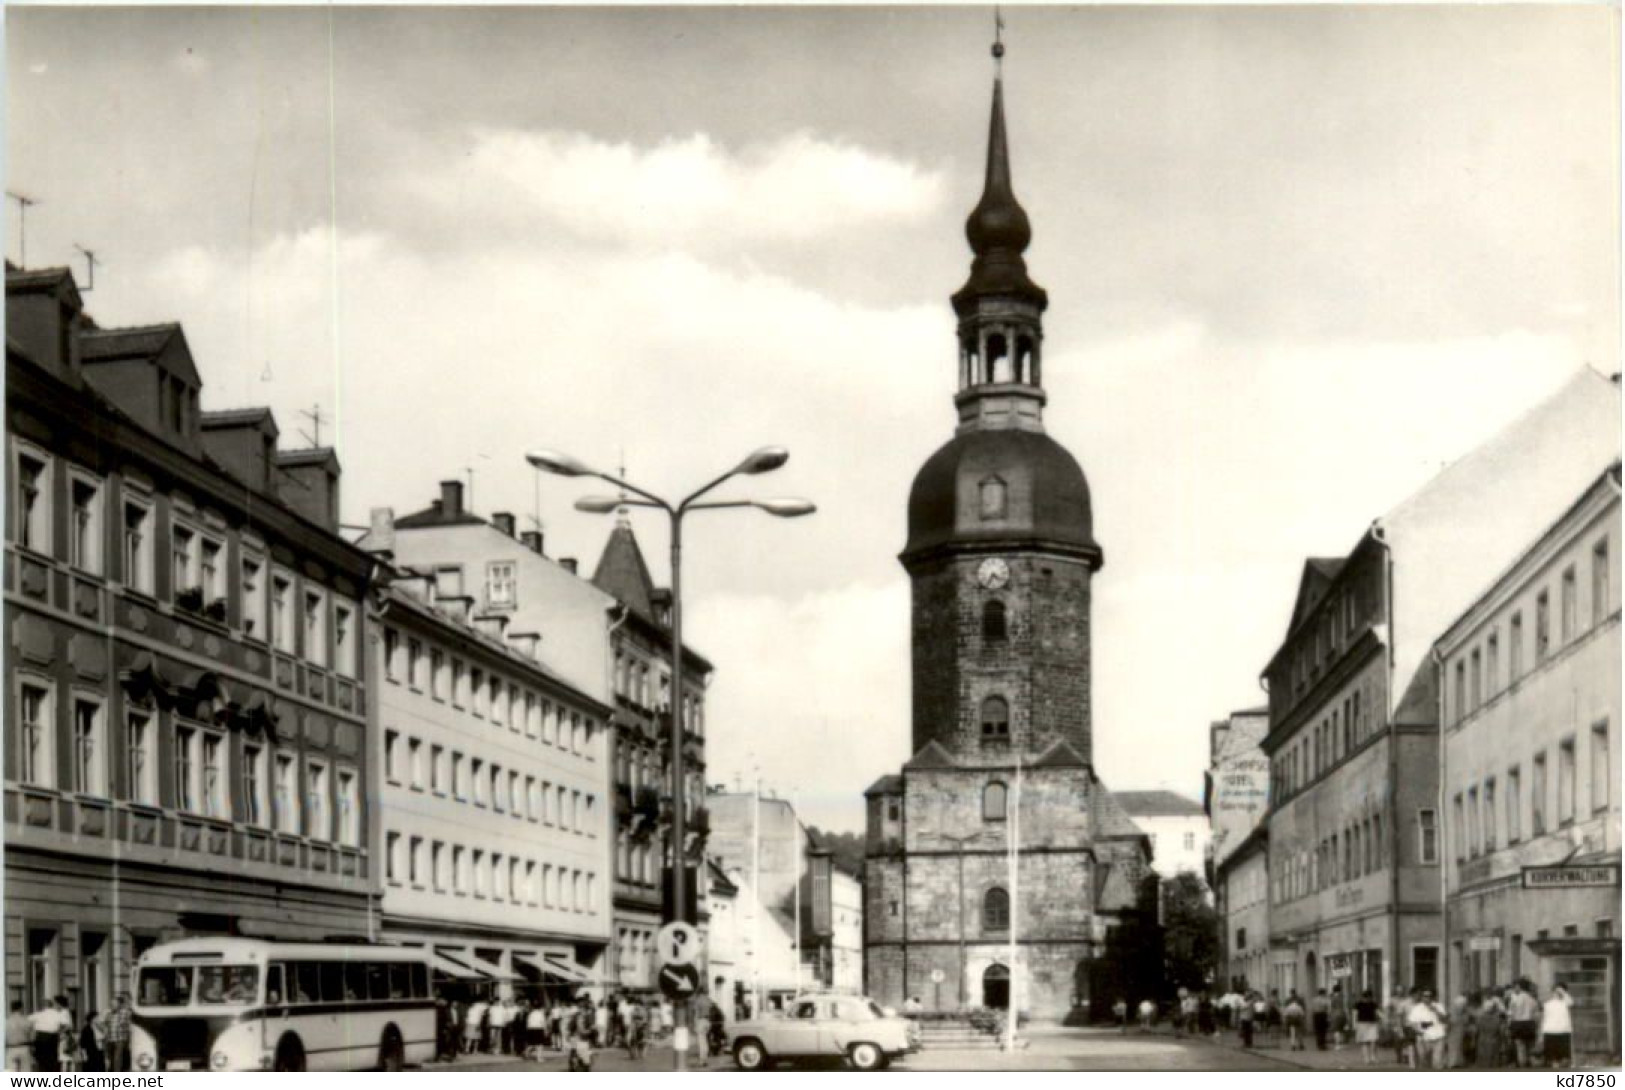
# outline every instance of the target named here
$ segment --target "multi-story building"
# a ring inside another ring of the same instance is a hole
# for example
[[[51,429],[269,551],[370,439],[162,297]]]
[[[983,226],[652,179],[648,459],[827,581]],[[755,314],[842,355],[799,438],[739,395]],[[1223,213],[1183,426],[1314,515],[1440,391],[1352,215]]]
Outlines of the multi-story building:
[[[801,956],[804,978],[808,985],[839,992],[857,993],[862,991],[862,923],[863,899],[861,881],[839,868],[830,849],[810,848],[806,854],[806,867],[801,879]]]
[[[1207,879],[1206,863],[1211,834],[1209,821],[1202,805],[1194,800],[1169,790],[1115,791],[1114,796],[1123,811],[1147,836],[1151,844],[1153,868],[1164,880],[1181,873],[1194,874],[1205,883]]]
[[[1271,987],[1309,992],[1339,979],[1352,989],[1440,985],[1440,841],[1437,679],[1428,657],[1433,640],[1566,502],[1618,456],[1618,387],[1588,369],[1478,449],[1460,459],[1371,526],[1346,557],[1306,561],[1286,638],[1264,670],[1270,698],[1270,729],[1262,745],[1272,764],[1269,847]]]
[[[1208,867],[1220,928],[1220,980],[1235,989],[1262,988],[1268,979],[1268,876],[1267,827],[1270,764],[1261,746],[1268,729],[1268,708],[1255,708],[1236,712],[1210,725],[1210,767],[1205,776],[1204,806],[1211,826]]]
[[[67,270],[20,271],[7,267],[6,505],[5,913],[8,997],[31,1008],[62,992],[83,1010],[106,1008],[141,952],[159,940],[203,930],[292,937],[372,934],[371,804],[365,602],[375,561],[338,535],[338,464],[331,450],[280,452],[274,420],[265,409],[213,414],[199,409],[202,380],[178,325],[102,330],[90,320]]]
[[[1454,993],[1531,977],[1543,993],[1555,983],[1566,983],[1574,1000],[1576,1049],[1599,1057],[1618,1056],[1620,1049],[1620,763],[1616,742],[1620,717],[1620,470],[1617,461],[1475,601],[1437,643],[1441,721],[1445,725],[1442,764],[1449,990]]]
[[[539,663],[537,634],[506,630],[507,615],[470,614],[475,600],[464,593],[443,594],[434,576],[400,572],[378,598],[373,674],[378,727],[374,759],[383,772],[373,851],[382,864],[381,930],[386,940],[433,949],[438,971],[456,980],[495,981],[503,994],[517,986],[535,996],[564,997],[582,983],[599,980],[610,931],[609,852],[612,830],[606,787],[608,709]]]
[[[1088,483],[1075,457],[1046,432],[1042,317],[1048,294],[1030,278],[1024,256],[1032,228],[1013,191],[1001,81],[995,78],[983,195],[965,225],[974,258],[967,283],[952,297],[958,344],[955,434],[916,473],[907,502],[908,538],[900,558],[912,585],[912,754],[897,775],[884,776],[867,790],[865,970],[868,994],[893,1007],[916,995],[930,1006],[1013,1008],[1050,1022],[1083,1013],[1112,976],[1110,931],[1143,905],[1146,842],[1102,782],[1093,763],[1091,619],[1093,581],[1103,564]]]
[[[815,934],[807,864],[813,850],[807,833],[789,800],[767,797],[755,792],[711,792],[705,799],[710,818],[709,850],[725,873],[740,887],[740,919],[748,930],[750,953],[741,979],[770,1006],[800,991],[812,977],[804,947]]]
[[[611,629],[611,681],[614,718],[612,771],[616,821],[614,837],[615,979],[627,988],[646,989],[655,986],[654,938],[662,924],[671,918],[671,731],[673,700],[670,666],[672,646],[671,590],[655,586],[628,519],[622,514],[610,534],[593,575],[592,584],[618,603]],[[682,647],[684,692],[680,701],[685,792],[686,839],[682,852],[689,903],[684,916],[705,930],[708,924],[703,888],[709,826],[705,790],[705,691],[712,677],[712,664],[686,644]]]

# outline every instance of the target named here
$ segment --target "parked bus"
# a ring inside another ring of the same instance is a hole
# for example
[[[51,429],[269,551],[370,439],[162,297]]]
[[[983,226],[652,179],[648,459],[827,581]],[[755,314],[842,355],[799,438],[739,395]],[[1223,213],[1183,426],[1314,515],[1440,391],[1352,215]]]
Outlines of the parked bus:
[[[208,1070],[399,1070],[404,1064],[431,1061],[436,1053],[436,1022],[427,955],[422,949],[351,943],[296,943],[234,937],[185,939],[153,946],[136,963],[130,1056],[137,1071]]]

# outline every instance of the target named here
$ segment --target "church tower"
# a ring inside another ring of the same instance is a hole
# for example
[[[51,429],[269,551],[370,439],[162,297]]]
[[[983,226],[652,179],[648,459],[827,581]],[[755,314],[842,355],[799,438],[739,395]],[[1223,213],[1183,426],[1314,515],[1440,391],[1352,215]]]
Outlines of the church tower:
[[[1138,910],[1149,865],[1148,843],[1097,780],[1092,763],[1090,582],[1102,565],[1087,482],[1075,458],[1044,429],[1043,315],[1049,299],[1028,273],[1024,256],[1033,230],[1014,192],[1001,73],[994,80],[983,193],[964,228],[973,254],[969,279],[952,297],[959,343],[955,434],[917,471],[907,503],[908,538],[900,559],[912,583],[912,757],[898,775],[884,777],[867,791],[865,969],[869,994],[899,1006],[911,996],[933,1010],[1007,1007],[1013,999],[1031,1017],[1052,1020],[1073,1016],[1100,987],[1110,931]]]

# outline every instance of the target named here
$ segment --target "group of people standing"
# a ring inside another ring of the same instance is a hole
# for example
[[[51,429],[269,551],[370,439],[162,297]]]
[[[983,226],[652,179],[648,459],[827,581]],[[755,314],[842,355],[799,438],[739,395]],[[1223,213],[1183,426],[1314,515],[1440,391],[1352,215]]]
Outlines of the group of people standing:
[[[1555,984],[1542,1002],[1532,981],[1525,978],[1505,986],[1456,995],[1446,1010],[1429,990],[1395,991],[1387,1006],[1387,1018],[1397,1062],[1416,1068],[1438,1069],[1528,1067],[1572,1068],[1573,1064],[1572,997],[1561,983]]]
[[[21,1003],[12,1003],[6,1023],[6,1069],[12,1072],[52,1072],[69,1071],[96,1072],[129,1070],[130,1012],[128,994],[120,993],[115,997],[113,1009],[105,1013],[89,1010],[81,1025],[76,1023],[71,1003],[65,995],[49,998],[34,1012],[25,1014]]]

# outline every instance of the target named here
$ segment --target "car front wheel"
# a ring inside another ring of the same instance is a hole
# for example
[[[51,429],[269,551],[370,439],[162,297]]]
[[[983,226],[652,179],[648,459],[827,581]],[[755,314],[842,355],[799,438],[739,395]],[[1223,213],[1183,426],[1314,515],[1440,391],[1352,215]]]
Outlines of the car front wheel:
[[[753,1038],[748,1038],[739,1042],[734,1048],[734,1057],[736,1065],[740,1070],[749,1071],[761,1070],[767,1066],[767,1054],[761,1043]]]
[[[861,1071],[873,1071],[881,1069],[885,1064],[885,1055],[879,1047],[871,1043],[865,1043],[854,1044],[849,1050],[849,1059],[853,1067]]]

